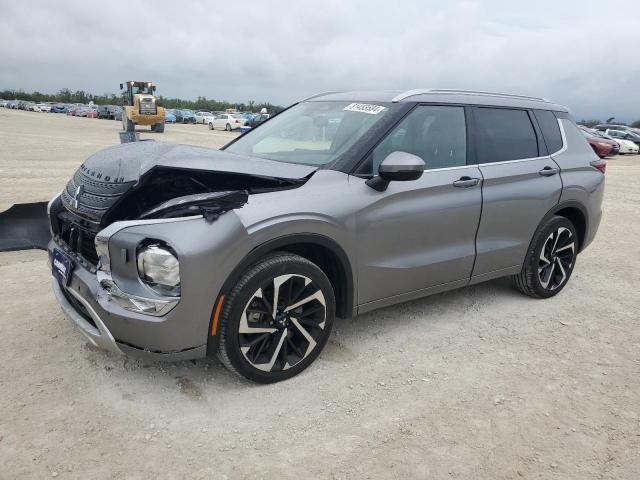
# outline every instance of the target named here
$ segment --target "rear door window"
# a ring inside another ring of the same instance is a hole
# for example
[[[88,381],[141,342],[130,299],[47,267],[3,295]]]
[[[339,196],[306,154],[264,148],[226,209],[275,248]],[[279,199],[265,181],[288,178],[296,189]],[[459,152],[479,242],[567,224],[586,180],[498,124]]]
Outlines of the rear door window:
[[[475,111],[475,120],[478,137],[478,163],[489,163],[539,157],[537,136],[528,112],[524,110],[479,107]]]
[[[557,118],[556,117],[553,112],[542,110],[534,110],[534,114],[546,143],[549,154],[553,154],[561,149],[563,145],[562,138]]]

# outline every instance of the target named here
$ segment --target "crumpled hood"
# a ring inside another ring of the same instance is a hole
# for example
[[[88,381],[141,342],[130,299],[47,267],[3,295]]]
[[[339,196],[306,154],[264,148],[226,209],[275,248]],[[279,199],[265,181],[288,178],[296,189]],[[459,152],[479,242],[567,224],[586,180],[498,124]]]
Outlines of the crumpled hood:
[[[186,169],[235,173],[294,180],[303,178],[314,172],[319,167],[293,164],[242,156],[209,148],[152,141],[141,141],[118,145],[102,150],[88,158],[80,168],[86,175],[109,182],[136,182],[146,173],[154,167],[172,167]]]

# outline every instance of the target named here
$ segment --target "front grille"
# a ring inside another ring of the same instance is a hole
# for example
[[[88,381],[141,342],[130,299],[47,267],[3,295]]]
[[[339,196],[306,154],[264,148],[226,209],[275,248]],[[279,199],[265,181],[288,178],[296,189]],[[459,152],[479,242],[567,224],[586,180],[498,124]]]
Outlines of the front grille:
[[[96,232],[94,228],[81,225],[73,216],[70,212],[64,210],[58,213],[57,217],[58,221],[58,230],[57,235],[59,240],[63,242],[71,251],[79,255],[92,265],[97,267],[98,257],[94,241]]]
[[[151,114],[153,115],[157,113],[157,109],[156,104],[153,100],[153,99],[148,98],[146,99],[141,99],[139,105],[139,113],[142,114]]]

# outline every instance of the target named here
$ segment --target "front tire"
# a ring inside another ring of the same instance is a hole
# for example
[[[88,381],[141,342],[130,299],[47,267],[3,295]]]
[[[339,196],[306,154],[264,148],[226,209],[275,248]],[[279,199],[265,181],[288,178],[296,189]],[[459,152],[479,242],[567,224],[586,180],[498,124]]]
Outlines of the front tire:
[[[210,121],[208,125],[209,130],[213,130],[214,128],[212,123]]]
[[[218,358],[228,369],[250,380],[260,383],[273,383],[293,377],[309,366],[318,356],[329,338],[335,315],[335,297],[330,281],[317,265],[298,255],[283,252],[274,254],[256,263],[246,271],[237,284],[225,298],[220,319]]]
[[[516,288],[523,294],[536,298],[549,298],[560,292],[568,282],[576,262],[578,250],[578,236],[573,223],[563,216],[553,216],[538,228],[529,247],[521,273],[513,277]]]

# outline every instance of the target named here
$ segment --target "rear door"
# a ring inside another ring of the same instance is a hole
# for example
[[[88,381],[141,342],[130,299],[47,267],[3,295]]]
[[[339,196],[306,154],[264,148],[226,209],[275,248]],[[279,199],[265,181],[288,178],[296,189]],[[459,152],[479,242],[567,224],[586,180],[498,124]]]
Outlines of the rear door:
[[[533,235],[542,219],[552,207],[558,203],[562,189],[559,166],[550,157],[534,112],[523,109],[484,107],[474,107],[473,112],[474,130],[476,134],[478,162],[483,178],[482,192],[483,200],[483,209],[477,236],[477,257],[473,272],[476,281],[509,273],[520,268]]]
[[[361,312],[374,308],[430,293],[436,290],[466,284],[470,277],[475,256],[475,236],[481,212],[481,175],[478,167],[469,162],[465,107],[460,106],[421,105],[414,108],[383,140],[374,150],[363,173],[376,174],[380,164],[387,155],[395,151],[405,151],[419,156],[425,161],[426,169],[421,178],[413,181],[392,181],[384,192],[378,192],[367,186],[361,178],[352,177],[350,184],[357,194],[367,198],[365,205],[356,215],[356,225],[358,252],[358,295]]]

